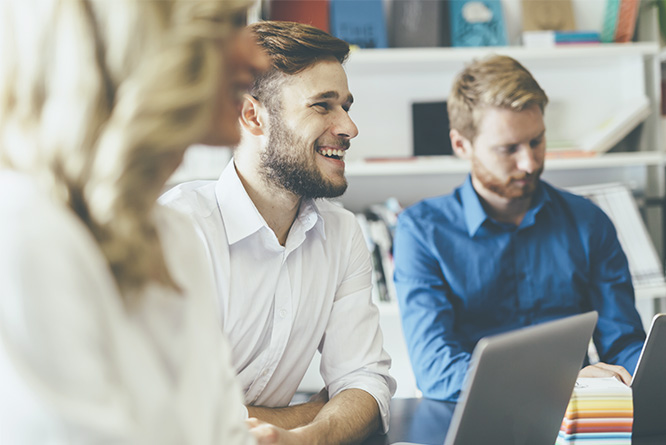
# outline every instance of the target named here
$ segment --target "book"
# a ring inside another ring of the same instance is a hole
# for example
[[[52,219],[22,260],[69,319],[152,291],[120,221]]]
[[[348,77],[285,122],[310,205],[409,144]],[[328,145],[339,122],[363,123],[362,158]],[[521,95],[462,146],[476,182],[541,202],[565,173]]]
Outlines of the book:
[[[352,45],[364,48],[388,48],[388,42],[386,24],[382,0],[330,0],[330,33]]]
[[[502,4],[500,0],[450,0],[451,40],[452,47],[507,46],[506,28],[503,15]]]
[[[620,0],[614,40],[619,43],[629,42],[633,39],[638,15],[638,11],[640,0]]]
[[[269,16],[271,20],[289,21],[307,24],[314,26],[329,33],[330,29],[329,0],[271,0],[269,7]]]
[[[547,141],[547,154],[551,157],[571,157],[577,151],[581,151],[580,156],[601,154],[607,152],[631,134],[652,112],[647,97],[644,96],[627,101],[620,106],[607,110],[603,115],[597,116],[597,123],[585,132],[584,136],[567,141]]]
[[[572,3],[571,0],[522,0],[523,18],[523,31],[539,31],[544,30],[571,31],[576,29]]]
[[[602,25],[600,36],[601,42],[606,43],[611,43],[615,41],[615,33],[617,22],[620,0],[606,0]]]
[[[393,0],[392,7],[390,34],[390,42],[392,47],[439,47],[450,46],[449,9],[446,0],[431,0],[427,1],[417,0]]]
[[[600,43],[600,36],[599,32],[593,31],[565,31],[546,30],[542,31],[523,31],[523,45],[527,47],[539,47],[560,45],[569,44],[583,44]]]
[[[608,378],[578,378],[574,388],[556,441],[557,445],[584,443],[630,445],[633,420],[633,399],[631,388],[614,377]]]

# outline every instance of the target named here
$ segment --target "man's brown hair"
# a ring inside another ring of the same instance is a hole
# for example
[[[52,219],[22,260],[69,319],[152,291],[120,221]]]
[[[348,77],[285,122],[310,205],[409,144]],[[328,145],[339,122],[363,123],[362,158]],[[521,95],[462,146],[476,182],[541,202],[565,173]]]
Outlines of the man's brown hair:
[[[279,81],[283,76],[296,74],[306,69],[321,60],[333,58],[342,64],[346,61],[350,49],[348,43],[333,36],[315,27],[300,23],[281,21],[264,21],[252,24],[248,28],[255,37],[259,45],[264,48],[271,61],[271,69],[257,77],[250,92],[254,97],[268,105],[275,105],[278,97],[276,93],[280,83]]]
[[[454,81],[447,105],[451,129],[457,129],[461,135],[471,141],[476,137],[479,123],[481,119],[485,108],[494,107],[509,109],[515,111],[521,111],[533,105],[538,105],[543,113],[548,102],[548,97],[528,70],[516,60],[508,56],[494,55],[483,59],[474,61],[461,72]]]

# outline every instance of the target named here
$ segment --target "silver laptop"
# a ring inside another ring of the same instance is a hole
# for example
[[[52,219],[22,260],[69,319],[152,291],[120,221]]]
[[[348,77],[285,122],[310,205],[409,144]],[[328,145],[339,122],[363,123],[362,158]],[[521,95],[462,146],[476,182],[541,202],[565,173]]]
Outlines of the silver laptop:
[[[653,319],[648,335],[643,347],[631,384],[633,394],[634,418],[632,432],[632,443],[649,444],[653,443],[662,445],[666,443],[666,314],[657,314]]]
[[[504,444],[527,445],[555,443],[578,373],[584,360],[589,342],[597,320],[596,311],[564,318],[481,339],[473,352],[466,381],[452,418],[444,444],[450,445]],[[406,445],[407,441],[394,444]]]

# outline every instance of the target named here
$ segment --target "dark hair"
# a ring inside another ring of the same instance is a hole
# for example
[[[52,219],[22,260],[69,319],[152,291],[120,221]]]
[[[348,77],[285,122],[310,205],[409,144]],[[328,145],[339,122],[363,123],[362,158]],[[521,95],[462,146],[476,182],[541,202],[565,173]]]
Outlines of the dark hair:
[[[271,69],[257,77],[250,92],[255,97],[268,105],[277,98],[276,91],[279,84],[278,80],[285,75],[291,75],[299,73],[323,59],[333,58],[342,64],[346,61],[350,50],[349,44],[315,27],[305,24],[283,21],[264,21],[252,24],[248,28],[255,37],[259,45],[264,48],[271,61]]]

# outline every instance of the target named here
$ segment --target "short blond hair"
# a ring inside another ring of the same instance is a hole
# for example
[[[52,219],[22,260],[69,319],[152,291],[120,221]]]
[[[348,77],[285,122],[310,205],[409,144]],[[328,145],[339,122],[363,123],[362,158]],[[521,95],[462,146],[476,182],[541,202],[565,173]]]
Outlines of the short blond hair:
[[[0,8],[0,166],[29,174],[58,200],[69,206],[90,230],[106,258],[124,297],[128,299],[150,281],[177,287],[167,269],[153,219],[153,211],[162,188],[189,145],[199,141],[210,128],[222,65],[220,41],[228,35],[238,14],[246,11],[248,0],[167,0],[153,1],[131,0],[1,0]]]
[[[488,107],[496,107],[519,111],[537,104],[543,113],[548,102],[548,97],[528,70],[521,64],[511,57],[500,55],[493,55],[486,58],[472,62],[455,78],[447,103],[450,125],[450,129],[455,129],[463,136],[471,141],[476,137],[480,120],[483,114],[483,110]]]

